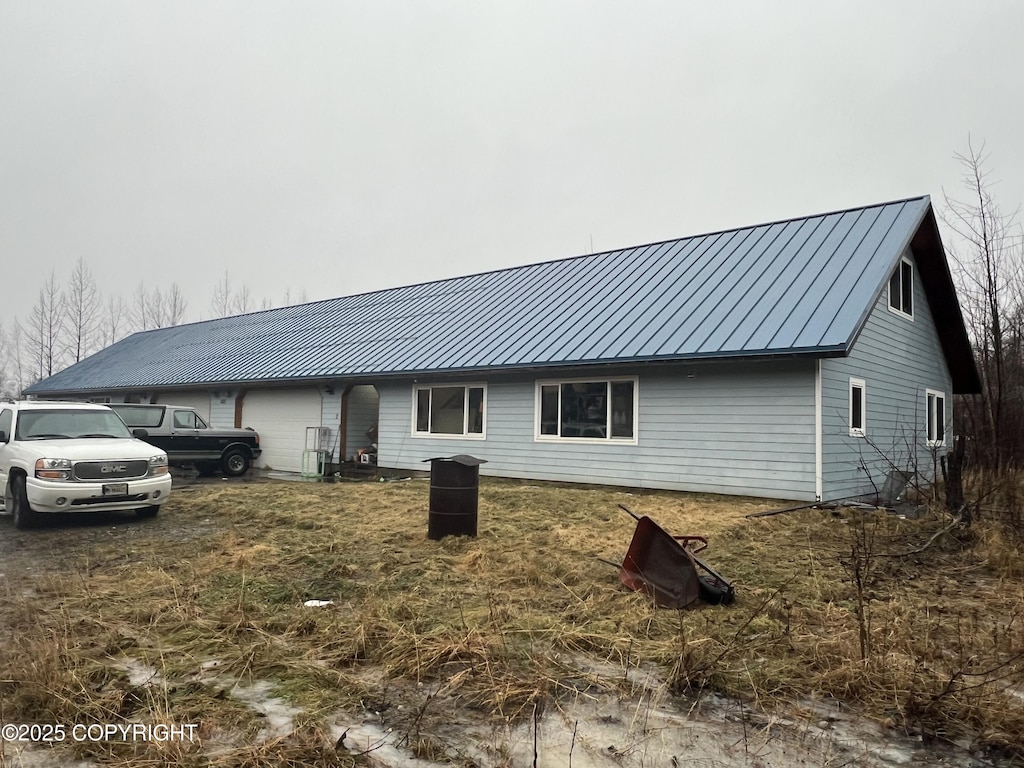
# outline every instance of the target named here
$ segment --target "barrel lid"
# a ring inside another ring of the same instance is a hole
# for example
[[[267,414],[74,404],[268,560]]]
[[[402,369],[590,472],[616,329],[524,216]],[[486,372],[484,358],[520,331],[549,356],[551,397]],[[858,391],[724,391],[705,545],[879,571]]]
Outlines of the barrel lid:
[[[456,462],[468,467],[477,466],[487,462],[487,460],[475,457],[465,454],[460,454],[449,457],[436,457],[423,460],[423,463],[437,461],[451,461]]]

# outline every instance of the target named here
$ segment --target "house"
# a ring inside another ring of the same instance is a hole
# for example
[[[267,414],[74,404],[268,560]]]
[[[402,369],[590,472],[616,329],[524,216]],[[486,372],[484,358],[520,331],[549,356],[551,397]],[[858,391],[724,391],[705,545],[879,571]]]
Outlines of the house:
[[[335,461],[351,458],[375,427],[377,463],[386,469],[423,469],[425,458],[467,453],[487,460],[481,472],[497,476],[725,493],[802,500],[828,500],[875,493],[895,466],[933,477],[936,458],[947,447],[953,394],[979,392],[979,380],[929,198],[925,196],[405,287],[137,333],[26,389],[29,396],[172,402],[195,405],[216,425],[254,426],[263,436],[263,465],[279,470],[300,471],[310,426],[323,428],[319,446]]]

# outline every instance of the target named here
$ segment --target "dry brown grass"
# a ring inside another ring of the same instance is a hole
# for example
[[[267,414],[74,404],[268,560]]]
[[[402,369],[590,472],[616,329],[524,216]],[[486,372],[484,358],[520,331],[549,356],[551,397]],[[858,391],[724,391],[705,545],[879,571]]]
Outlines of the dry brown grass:
[[[169,765],[351,764],[362,759],[334,749],[323,720],[334,712],[403,704],[409,745],[426,756],[440,755],[430,721],[445,701],[506,723],[586,686],[631,690],[634,670],[657,671],[671,696],[711,689],[765,707],[831,696],[899,729],[938,739],[970,735],[978,745],[1011,754],[1023,751],[1024,587],[1019,538],[982,520],[967,542],[954,530],[933,539],[949,522],[939,514],[912,521],[874,512],[809,510],[756,519],[745,515],[780,505],[760,500],[483,480],[481,485],[479,537],[426,538],[428,484],[422,480],[375,484],[261,483],[206,485],[179,491],[158,519],[137,525],[131,540],[95,541],[45,563],[29,594],[10,588],[3,600],[3,620],[18,640],[0,658],[0,722],[198,722],[207,752],[189,745],[78,745],[79,753],[100,763],[130,766]],[[664,611],[619,584],[615,570],[596,558],[621,559],[635,526],[618,504],[651,516],[671,533],[703,533],[712,541],[704,559],[738,586],[733,606]],[[261,680],[273,681],[276,692],[305,714],[289,738],[256,738],[265,722],[224,689]],[[124,659],[156,669],[160,676],[144,686],[117,665]],[[333,600],[327,608],[303,608],[309,598]],[[38,532],[37,537],[61,537],[58,529]]]

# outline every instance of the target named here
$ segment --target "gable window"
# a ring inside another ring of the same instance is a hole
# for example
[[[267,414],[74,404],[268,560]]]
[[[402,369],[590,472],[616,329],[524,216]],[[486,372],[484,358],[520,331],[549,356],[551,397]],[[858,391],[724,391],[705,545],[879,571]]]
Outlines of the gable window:
[[[945,397],[944,393],[932,390],[926,390],[926,405],[927,413],[926,422],[927,444],[931,447],[937,447],[945,444]]]
[[[849,382],[849,436],[865,437],[866,419],[866,386],[864,380],[851,378]]]
[[[433,435],[484,438],[484,430],[486,399],[486,389],[484,385],[436,385],[436,386],[414,386],[414,434],[422,436]]]
[[[636,397],[637,379],[544,381],[537,382],[536,435],[538,440],[617,441],[636,442],[637,426]]]
[[[903,257],[890,278],[889,287],[889,307],[891,311],[913,319],[914,271],[912,262]]]

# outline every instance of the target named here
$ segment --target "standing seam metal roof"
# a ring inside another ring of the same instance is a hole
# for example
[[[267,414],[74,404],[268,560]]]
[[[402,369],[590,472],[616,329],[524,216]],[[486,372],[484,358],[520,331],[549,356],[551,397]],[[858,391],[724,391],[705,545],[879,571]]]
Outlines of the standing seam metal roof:
[[[360,378],[390,375],[646,361],[805,354],[830,355],[847,353],[896,263],[924,222],[935,223],[928,196],[650,244],[134,334],[26,390],[32,394],[128,388]]]

